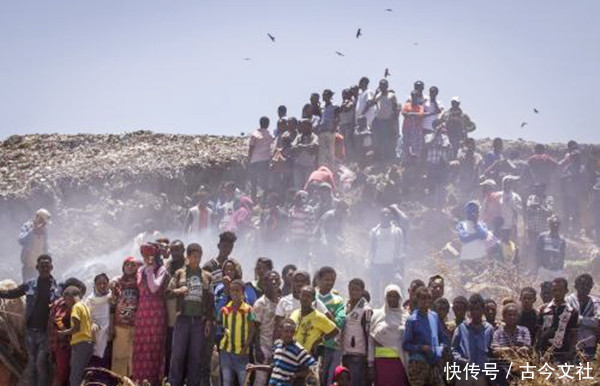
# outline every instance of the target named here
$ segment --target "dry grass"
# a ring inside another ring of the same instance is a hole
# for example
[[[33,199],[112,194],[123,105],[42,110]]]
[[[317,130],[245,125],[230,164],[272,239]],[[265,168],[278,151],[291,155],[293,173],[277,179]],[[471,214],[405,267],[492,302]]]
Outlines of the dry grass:
[[[526,353],[513,350],[508,350],[500,354],[502,358],[512,363],[512,372],[518,380],[513,384],[522,385],[542,386],[561,385],[581,385],[585,386],[600,385],[600,345],[599,345],[596,356],[590,363],[591,370],[589,374],[591,379],[579,379],[576,366],[570,369],[567,373],[574,378],[572,380],[567,377],[559,378],[563,373],[556,363],[555,365],[552,360],[553,352],[552,348],[541,355],[533,350]],[[523,370],[527,371],[526,366],[534,366],[534,379],[520,379],[523,375]],[[547,371],[552,373],[551,375],[541,374],[537,371],[546,364],[550,365],[554,371],[547,368]],[[586,363],[585,354],[578,348],[577,353],[578,360],[582,363]],[[580,377],[587,376],[585,369]]]

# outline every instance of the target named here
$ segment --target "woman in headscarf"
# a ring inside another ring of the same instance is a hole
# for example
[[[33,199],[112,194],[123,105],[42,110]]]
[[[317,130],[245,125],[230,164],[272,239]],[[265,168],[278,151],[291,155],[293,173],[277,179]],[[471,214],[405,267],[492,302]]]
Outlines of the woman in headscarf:
[[[94,285],[92,293],[86,298],[85,303],[89,308],[92,319],[92,330],[94,333],[94,349],[91,364],[96,367],[110,368],[109,356],[107,352],[109,337],[109,331],[111,322],[110,309],[111,293],[109,289],[109,278],[105,273],[101,273],[94,278]]]
[[[140,383],[146,379],[151,385],[158,385],[162,380],[165,367],[164,345],[166,334],[166,310],[163,292],[168,274],[164,266],[160,262],[160,258],[158,248],[151,244],[144,244],[140,249],[144,262],[144,266],[139,268],[137,274],[137,284],[139,291],[138,307],[136,313],[134,332],[133,371],[133,379]]]
[[[401,289],[396,285],[390,284],[385,289],[385,303],[383,308],[374,311],[371,321],[370,336],[369,336],[371,352],[369,356],[369,362],[370,372],[374,367],[374,384],[383,386],[390,385],[395,385],[399,386],[408,385],[408,380],[403,362],[402,340],[407,316],[403,310],[401,299]]]

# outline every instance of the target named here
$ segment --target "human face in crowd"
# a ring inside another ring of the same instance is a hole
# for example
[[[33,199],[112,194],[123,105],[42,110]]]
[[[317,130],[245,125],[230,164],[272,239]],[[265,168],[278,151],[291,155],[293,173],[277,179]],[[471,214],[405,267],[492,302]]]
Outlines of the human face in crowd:
[[[484,306],[484,312],[486,319],[489,323],[495,322],[497,313],[497,306],[495,303],[491,302],[486,302]]]
[[[451,103],[451,107],[455,109],[459,107],[460,106],[460,102],[456,101],[457,100],[452,100]]]
[[[37,268],[39,276],[43,278],[46,278],[50,276],[53,268],[52,262],[46,259],[41,259],[37,264]]]
[[[95,285],[95,289],[98,295],[103,296],[107,294],[108,294],[109,288],[109,282],[106,278],[102,276],[97,279],[94,284]]]
[[[479,207],[475,205],[471,205],[467,211],[467,219],[474,222],[477,222],[479,217]]]
[[[281,338],[285,344],[289,344],[293,343],[294,339],[294,336],[296,331],[295,326],[290,323],[284,323],[281,329]]]
[[[449,305],[439,302],[441,303],[434,303],[433,309],[439,316],[441,320],[445,320],[446,319],[449,312]]]
[[[422,292],[417,295],[417,307],[420,313],[425,313],[430,309],[431,305],[432,298],[430,293],[424,292]]]
[[[129,261],[125,262],[123,267],[124,271],[124,274],[129,276],[134,275],[137,271],[137,264],[133,261]]]
[[[296,270],[292,268],[291,270],[290,268],[283,278],[282,277],[283,281],[286,285],[291,287],[293,284],[294,272],[295,274]]]
[[[278,109],[278,117],[281,118],[285,117],[287,113],[287,108],[284,106],[280,106]]]
[[[265,292],[271,294],[273,294],[279,292],[281,287],[281,279],[279,274],[278,273],[273,271],[266,276],[265,285]]]
[[[301,298],[300,297],[300,293],[303,287],[311,284],[310,283],[310,282],[306,276],[302,275],[294,275],[293,280],[293,297],[297,299]]]
[[[390,308],[399,308],[400,304],[400,299],[401,299],[400,295],[397,291],[393,290],[394,291],[389,291],[386,295],[386,302]]]
[[[364,289],[361,285],[353,283],[349,285],[348,289],[349,297],[352,302],[356,302],[360,300],[363,297],[364,293]]]
[[[443,297],[444,293],[444,285],[443,281],[439,279],[435,279],[429,284],[429,288],[433,299],[437,299]]]
[[[521,302],[521,308],[524,310],[531,310],[536,300],[536,296],[533,292],[529,291],[522,293],[520,300]]]
[[[509,306],[504,309],[503,314],[503,320],[505,324],[506,328],[513,329],[517,326],[518,316],[518,312],[516,307],[514,306]]]
[[[326,294],[330,293],[333,288],[335,284],[336,278],[336,274],[332,272],[327,272],[321,276],[318,282],[319,288],[319,292],[320,290],[321,294]]]
[[[315,293],[314,288],[311,287],[307,285],[303,287],[302,288],[300,294],[300,299],[301,308],[306,310],[307,309],[311,308],[315,298]]]
[[[575,282],[575,288],[577,292],[578,297],[583,298],[587,297],[590,293],[594,285],[594,283],[592,279],[584,276],[579,278]]]
[[[542,300],[543,303],[547,303],[551,301],[552,299],[552,285],[542,285],[540,289],[540,296]]]
[[[256,280],[261,281],[269,270],[265,262],[257,262],[256,266],[255,267],[255,276]]]
[[[231,299],[234,304],[240,304],[243,299],[243,288],[239,285],[235,283],[232,285],[230,285],[229,291],[229,295]]]
[[[553,298],[556,303],[560,303],[564,302],[565,297],[568,291],[568,288],[563,285],[565,284],[558,281],[553,281],[552,284],[552,294]]]
[[[175,241],[175,242],[171,243],[170,245],[170,249],[171,255],[174,261],[182,261],[184,258],[184,251],[185,251],[183,243]]]
[[[389,226],[391,222],[391,212],[389,209],[385,208],[381,210],[380,217],[381,225],[384,226]]]
[[[218,245],[219,255],[222,258],[228,258],[232,251],[234,247],[234,242],[225,240],[221,241],[220,241]]]
[[[467,308],[467,304],[466,304],[461,301],[455,301],[452,306],[453,312],[455,316],[455,318],[459,320],[464,319],[466,314]]]
[[[155,256],[149,253],[148,253],[141,255],[143,256],[143,260],[145,265],[148,266],[153,264],[155,260]]]
[[[65,295],[63,298],[65,302],[68,307],[73,307],[77,301],[76,297]]]
[[[314,106],[318,106],[319,104],[319,94],[315,93],[312,93],[310,99],[310,103]]]
[[[475,150],[475,142],[472,138],[468,138],[465,142],[465,146],[468,152],[469,151],[474,152]]]
[[[476,324],[478,324],[482,322],[482,318],[484,314],[484,307],[482,304],[478,303],[470,303],[469,306],[469,313],[472,321]]]
[[[40,229],[44,228],[47,224],[46,220],[40,215],[36,215],[35,219],[34,220],[34,228],[36,229]]]
[[[188,260],[188,265],[192,268],[198,268],[200,264],[202,256],[202,253],[199,251],[193,251],[192,253],[187,256]]]
[[[364,91],[365,90],[368,88],[369,80],[365,78],[364,78],[359,81],[359,89]]]
[[[224,264],[222,269],[223,271],[223,275],[229,277],[232,281],[236,276],[236,269],[235,264],[231,261],[229,261]]]
[[[387,81],[383,79],[379,82],[379,90],[382,92],[387,92],[389,86]]]

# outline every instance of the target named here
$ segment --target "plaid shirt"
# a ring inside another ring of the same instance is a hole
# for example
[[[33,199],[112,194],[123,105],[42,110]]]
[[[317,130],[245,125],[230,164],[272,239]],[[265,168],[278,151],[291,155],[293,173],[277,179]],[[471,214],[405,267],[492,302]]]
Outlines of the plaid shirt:
[[[508,332],[505,330],[505,326],[500,326],[494,333],[492,345],[495,346],[505,347],[524,346],[531,346],[531,339],[529,331],[526,327],[521,326],[517,326],[516,330],[512,332]]]
[[[540,197],[535,195],[531,195],[528,197],[525,214],[525,222],[528,232],[539,234],[547,230],[548,226],[547,220],[552,213],[553,207],[553,201],[552,197]]]
[[[451,145],[447,136],[448,135],[442,134],[437,135],[435,134],[429,134],[425,136],[426,158],[427,163],[438,165],[438,164],[448,162],[450,158]]]
[[[58,328],[57,324],[59,320],[64,325],[62,329],[66,329],[70,328],[70,320],[71,308],[66,303],[62,297],[61,297],[51,305],[50,314],[50,333],[51,351],[56,352],[62,349],[70,349],[70,341],[69,337],[62,337],[58,335]]]

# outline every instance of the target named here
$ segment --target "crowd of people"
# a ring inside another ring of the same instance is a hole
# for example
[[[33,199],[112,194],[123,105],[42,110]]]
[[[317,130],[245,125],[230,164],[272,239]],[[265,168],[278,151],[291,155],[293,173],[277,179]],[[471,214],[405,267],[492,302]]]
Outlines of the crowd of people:
[[[121,275],[111,279],[105,273],[97,274],[88,296],[85,284],[73,277],[58,285],[52,274],[52,257],[44,254],[37,258],[38,277],[13,289],[0,292],[0,298],[26,297],[26,319],[30,385],[81,385],[87,367],[103,367],[137,381],[158,385],[166,378],[170,385],[246,385],[287,385],[310,384],[333,385],[465,385],[508,384],[519,376],[509,371],[503,352],[552,353],[553,363],[587,366],[596,354],[600,316],[600,301],[589,294],[595,283],[590,274],[582,274],[575,279],[575,292],[570,295],[567,280],[561,277],[542,283],[539,293],[543,304],[537,311],[534,307],[538,294],[535,288],[524,287],[518,298],[505,298],[500,304],[477,293],[453,298],[451,302],[445,297],[445,283],[442,275],[434,275],[425,282],[417,279],[410,283],[407,300],[403,301],[401,288],[394,284],[386,285],[382,307],[371,306],[371,297],[362,278],[351,278],[344,298],[336,288],[337,271],[331,266],[322,266],[314,276],[289,264],[279,274],[270,258],[258,258],[254,270],[254,280],[243,282],[241,266],[231,255],[237,238],[231,231],[220,234],[218,256],[202,264],[203,248],[195,242],[185,246],[178,239],[165,246],[164,240],[141,245],[142,263],[131,257],[124,258]],[[474,379],[472,374],[489,370],[492,364],[495,371]],[[95,381],[112,382],[101,377]]]
[[[477,127],[462,109],[460,98],[455,97],[446,111],[434,85],[426,96],[424,82],[416,81],[408,99],[403,104],[384,78],[373,92],[366,77],[357,85],[342,91],[342,104],[334,105],[332,90],[312,94],[299,119],[287,116],[286,106],[279,106],[276,128],[271,134],[269,118],[261,117],[258,129],[249,134],[248,185],[227,181],[217,187],[201,186],[187,215],[180,238],[172,241],[162,236],[151,221],[135,240],[133,252],[123,260],[122,273],[115,278],[99,272],[88,291],[81,278],[70,278],[59,284],[53,276],[47,234],[50,212],[42,208],[21,229],[23,284],[11,290],[0,291],[0,298],[25,297],[30,385],[80,385],[87,367],[103,368],[154,386],[166,378],[171,385],[241,385],[251,381],[255,385],[380,385],[507,384],[518,376],[505,360],[506,352],[543,353],[550,349],[554,363],[582,363],[594,357],[600,330],[600,300],[590,294],[595,282],[588,273],[575,278],[575,292],[570,294],[564,265],[567,249],[560,222],[570,238],[593,236],[600,242],[600,151],[585,152],[572,140],[563,159],[557,162],[540,143],[528,159],[504,152],[502,139],[495,138],[491,152],[481,155],[471,134]],[[444,276],[405,281],[406,269],[426,257],[412,255],[411,219],[402,209],[401,201],[416,201],[438,211],[458,213],[456,253],[466,283],[469,271],[481,273],[486,262],[511,265],[538,277],[541,307],[535,307],[539,291],[527,286],[512,298],[492,299],[477,293],[446,299]],[[368,233],[365,261],[348,261],[341,251],[348,246],[343,234],[351,211]],[[336,288],[336,279],[351,264],[366,264],[362,277],[349,278],[347,288]],[[493,363],[500,373],[492,380],[489,374],[469,378],[467,369],[489,369]],[[250,242],[260,245],[260,254],[230,257]],[[207,260],[202,252],[218,238],[218,256]],[[384,182],[374,188],[371,176],[384,174]],[[585,209],[589,207],[592,221],[585,221]]]

